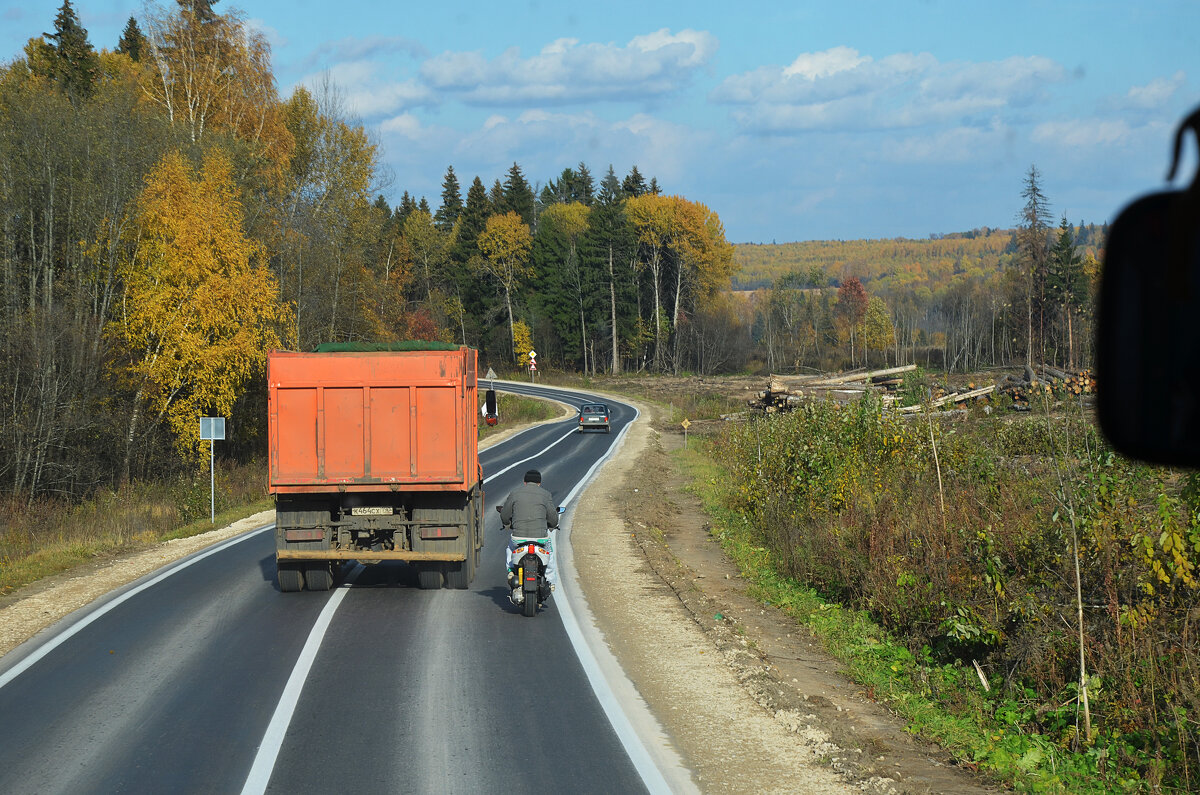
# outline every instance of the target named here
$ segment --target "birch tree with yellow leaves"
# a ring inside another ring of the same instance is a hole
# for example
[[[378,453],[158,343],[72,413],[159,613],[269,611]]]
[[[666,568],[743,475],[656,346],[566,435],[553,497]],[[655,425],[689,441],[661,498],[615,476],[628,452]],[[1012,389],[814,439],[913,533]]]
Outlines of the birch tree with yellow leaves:
[[[131,455],[143,423],[166,425],[175,440],[176,451],[185,461],[200,458],[198,418],[202,415],[228,416],[242,387],[264,367],[266,351],[280,345],[279,332],[287,313],[270,272],[263,264],[264,252],[243,234],[241,205],[227,158],[217,151],[208,154],[198,174],[178,151],[169,154],[148,174],[145,187],[135,204],[131,254],[120,263],[124,291],[108,330],[122,352],[115,364],[116,374],[134,395],[125,438],[122,479],[128,481]]]
[[[513,356],[517,355],[513,307],[513,292],[533,273],[528,263],[532,240],[529,228],[517,213],[511,211],[502,215],[494,215],[488,219],[484,231],[478,236],[477,245],[482,256],[475,260],[477,270],[490,276],[499,282],[503,292],[510,330],[510,346]]]

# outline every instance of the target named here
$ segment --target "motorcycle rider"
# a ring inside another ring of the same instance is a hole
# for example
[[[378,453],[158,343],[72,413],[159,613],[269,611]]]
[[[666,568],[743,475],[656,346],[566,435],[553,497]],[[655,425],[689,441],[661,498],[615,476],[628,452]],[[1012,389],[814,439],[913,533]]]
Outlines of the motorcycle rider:
[[[510,493],[500,510],[502,524],[511,531],[506,550],[506,562],[510,587],[515,587],[515,573],[513,569],[513,552],[515,548],[513,537],[546,538],[545,546],[549,559],[545,573],[546,579],[553,591],[556,584],[556,557],[549,537],[551,531],[557,528],[559,519],[558,511],[550,493],[541,486],[541,474],[537,469],[531,469],[525,473],[522,485]]]

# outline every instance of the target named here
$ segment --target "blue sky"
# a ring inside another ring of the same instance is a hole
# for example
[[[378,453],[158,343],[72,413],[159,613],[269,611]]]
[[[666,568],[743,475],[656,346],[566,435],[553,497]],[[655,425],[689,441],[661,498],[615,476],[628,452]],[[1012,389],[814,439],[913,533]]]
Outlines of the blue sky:
[[[1197,0],[979,1],[971,0],[664,2],[511,0],[507,3],[220,0],[218,13],[236,8],[270,40],[280,93],[330,77],[351,111],[379,142],[387,176],[381,191],[394,203],[405,189],[437,206],[446,166],[453,165],[464,188],[476,174],[489,186],[517,161],[531,182],[541,184],[583,160],[598,178],[611,164],[621,177],[634,165],[668,191],[701,201],[721,215],[731,242],[910,237],[1014,224],[1024,176],[1035,163],[1055,218],[1103,223],[1136,195],[1164,187],[1175,125],[1200,102],[1200,4]],[[0,59],[17,57],[27,38],[51,29],[60,0],[0,0]],[[95,46],[113,48],[128,17],[141,14],[141,0],[78,0],[74,5]],[[1185,164],[1189,180],[1197,161],[1193,140]]]

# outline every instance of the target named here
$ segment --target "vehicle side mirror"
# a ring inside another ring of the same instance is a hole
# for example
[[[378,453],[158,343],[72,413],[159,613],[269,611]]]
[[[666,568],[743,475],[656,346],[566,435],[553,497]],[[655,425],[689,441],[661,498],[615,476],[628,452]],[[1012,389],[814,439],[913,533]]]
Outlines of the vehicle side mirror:
[[[1140,198],[1122,210],[1111,226],[1106,246],[1099,301],[1096,357],[1098,421],[1109,442],[1124,455],[1158,464],[1192,466],[1200,465],[1200,179],[1185,190],[1161,192]],[[1200,136],[1200,109],[1182,124],[1177,134],[1173,175],[1185,131],[1190,128]]]
[[[558,514],[562,514],[566,512],[564,511],[566,510],[564,506],[558,506],[557,509]]]
[[[495,508],[495,509],[499,514],[502,510],[502,506],[500,505],[496,505]]]

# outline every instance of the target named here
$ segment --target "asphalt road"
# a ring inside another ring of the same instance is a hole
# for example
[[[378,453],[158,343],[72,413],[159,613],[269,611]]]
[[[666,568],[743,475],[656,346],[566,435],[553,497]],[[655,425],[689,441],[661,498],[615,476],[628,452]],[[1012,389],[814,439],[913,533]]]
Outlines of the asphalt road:
[[[575,419],[534,428],[481,452],[488,506],[483,563],[470,590],[419,591],[412,571],[400,562],[348,567],[345,584],[329,592],[278,593],[271,532],[255,531],[182,561],[100,599],[0,661],[0,792],[375,792],[466,793],[510,790],[583,793],[644,791],[656,781],[611,724],[568,635],[557,595],[535,619],[524,618],[507,600],[503,571],[504,536],[493,508],[535,466],[558,503],[566,503],[636,414],[631,407],[611,402],[613,433],[574,433]],[[545,390],[576,406],[588,396]],[[514,384],[503,388],[529,393],[533,388]],[[584,521],[567,514],[568,528]]]

